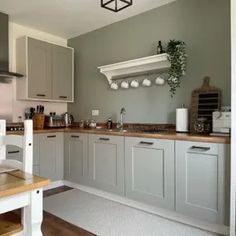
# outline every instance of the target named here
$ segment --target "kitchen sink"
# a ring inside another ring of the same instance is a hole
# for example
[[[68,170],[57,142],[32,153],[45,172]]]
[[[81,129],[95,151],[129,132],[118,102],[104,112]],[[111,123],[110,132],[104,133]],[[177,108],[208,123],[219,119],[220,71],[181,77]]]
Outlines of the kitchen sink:
[[[101,131],[114,132],[124,132],[122,133],[127,132],[129,131],[126,129],[119,129],[115,128],[113,129],[109,129],[98,127],[96,129]]]

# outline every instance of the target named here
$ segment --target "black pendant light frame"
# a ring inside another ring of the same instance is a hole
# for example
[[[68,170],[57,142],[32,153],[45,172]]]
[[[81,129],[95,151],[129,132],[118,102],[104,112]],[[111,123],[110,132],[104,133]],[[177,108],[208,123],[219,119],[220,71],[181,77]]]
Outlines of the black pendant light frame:
[[[109,0],[111,1],[105,0],[101,0],[101,7],[112,11],[114,12],[118,12],[132,5],[133,4],[133,0]],[[126,4],[126,5],[120,8],[118,8],[118,2],[121,2]],[[110,3],[114,2],[115,2],[115,8],[112,8],[108,6]]]

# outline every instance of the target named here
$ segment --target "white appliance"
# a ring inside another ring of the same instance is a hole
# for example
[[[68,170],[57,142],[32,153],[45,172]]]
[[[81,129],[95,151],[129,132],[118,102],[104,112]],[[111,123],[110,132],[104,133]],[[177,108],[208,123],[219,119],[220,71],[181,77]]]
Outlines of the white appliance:
[[[189,131],[189,114],[188,109],[183,106],[185,105],[182,105],[182,108],[177,108],[176,111],[176,132],[185,133]]]
[[[213,112],[213,133],[223,133],[228,134],[230,133],[231,125],[231,111],[217,111]]]

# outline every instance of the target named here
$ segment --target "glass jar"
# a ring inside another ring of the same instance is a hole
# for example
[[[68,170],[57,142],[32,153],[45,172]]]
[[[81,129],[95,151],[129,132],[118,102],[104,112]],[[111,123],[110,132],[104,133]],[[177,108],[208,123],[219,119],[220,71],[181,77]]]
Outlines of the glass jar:
[[[197,119],[194,124],[194,130],[196,133],[203,134],[209,134],[211,131],[211,125],[209,121],[208,122],[207,118],[203,117],[201,117]]]

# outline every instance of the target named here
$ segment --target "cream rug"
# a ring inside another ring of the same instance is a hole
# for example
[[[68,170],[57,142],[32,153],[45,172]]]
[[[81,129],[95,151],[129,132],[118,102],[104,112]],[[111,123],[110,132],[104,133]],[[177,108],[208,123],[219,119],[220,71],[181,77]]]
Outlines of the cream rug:
[[[112,201],[107,200],[85,192],[75,189],[58,194],[53,195],[44,199],[44,210],[66,221],[93,233],[100,236],[208,236],[217,235],[207,232],[182,224],[170,221],[161,217],[156,216]]]

